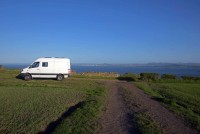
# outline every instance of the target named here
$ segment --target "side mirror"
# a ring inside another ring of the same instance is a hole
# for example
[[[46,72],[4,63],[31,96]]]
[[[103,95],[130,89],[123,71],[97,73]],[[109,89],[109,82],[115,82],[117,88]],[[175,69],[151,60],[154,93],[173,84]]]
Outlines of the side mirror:
[[[33,67],[29,66],[29,69]]]

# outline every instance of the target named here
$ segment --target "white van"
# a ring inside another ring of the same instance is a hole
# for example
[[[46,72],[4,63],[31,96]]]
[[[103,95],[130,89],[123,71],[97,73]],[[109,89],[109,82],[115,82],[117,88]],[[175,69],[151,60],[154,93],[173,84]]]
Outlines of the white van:
[[[71,72],[70,61],[70,59],[64,58],[44,57],[46,58],[40,58],[35,61],[28,67],[23,69],[20,74],[24,79],[25,80],[29,80],[33,78],[56,78],[58,80],[63,80],[65,78],[69,77]]]

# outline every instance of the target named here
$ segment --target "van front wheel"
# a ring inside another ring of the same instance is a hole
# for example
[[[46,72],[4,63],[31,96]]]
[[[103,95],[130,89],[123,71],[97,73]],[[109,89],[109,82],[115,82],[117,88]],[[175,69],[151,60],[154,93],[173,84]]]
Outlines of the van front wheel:
[[[64,78],[62,74],[58,74],[60,75],[57,75],[57,80],[62,81]]]
[[[24,80],[28,81],[31,80],[31,75],[29,74],[25,74],[24,79]]]

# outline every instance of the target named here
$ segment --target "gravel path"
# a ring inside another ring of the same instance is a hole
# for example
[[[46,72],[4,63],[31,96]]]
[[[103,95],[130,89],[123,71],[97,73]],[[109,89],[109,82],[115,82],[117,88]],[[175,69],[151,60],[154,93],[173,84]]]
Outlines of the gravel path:
[[[135,134],[139,133],[137,126],[133,121],[131,121],[132,117],[130,117],[130,112],[134,113],[136,112],[143,111],[147,112],[151,117],[159,126],[164,134],[195,134],[199,133],[197,131],[192,129],[185,124],[184,125],[184,121],[175,115],[170,111],[163,106],[158,102],[152,99],[149,95],[145,94],[142,90],[138,89],[133,83],[116,81],[103,81],[103,82],[109,89],[108,100],[105,112],[100,120],[101,125],[101,129],[96,133],[103,134]],[[121,92],[124,88],[125,89],[129,91],[132,99],[130,101],[131,104],[134,108],[130,111],[127,107],[124,102],[123,96]]]
[[[100,121],[102,129],[97,133],[102,134],[124,134],[133,133],[137,133],[139,132],[134,126],[129,117],[129,112],[124,104],[122,96],[120,92],[120,88],[119,83],[117,83],[114,81],[110,81],[105,83],[108,88],[110,89],[109,92],[109,96],[107,106],[104,114]]]
[[[178,117],[173,113],[167,109],[158,102],[152,99],[151,96],[150,96],[146,94],[140,89],[136,87],[133,83],[127,83],[123,85],[130,91],[133,99],[131,101],[136,107],[135,106],[134,112],[142,111],[146,111],[156,123],[160,125],[159,126],[165,134],[195,134],[199,133],[197,131],[192,129],[185,124],[183,120]]]

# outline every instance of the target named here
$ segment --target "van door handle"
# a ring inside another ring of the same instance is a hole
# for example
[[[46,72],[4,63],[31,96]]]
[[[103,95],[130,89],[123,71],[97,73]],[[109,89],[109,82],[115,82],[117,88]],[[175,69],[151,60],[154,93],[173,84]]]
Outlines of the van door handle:
[[[39,70],[41,69],[36,69]]]

